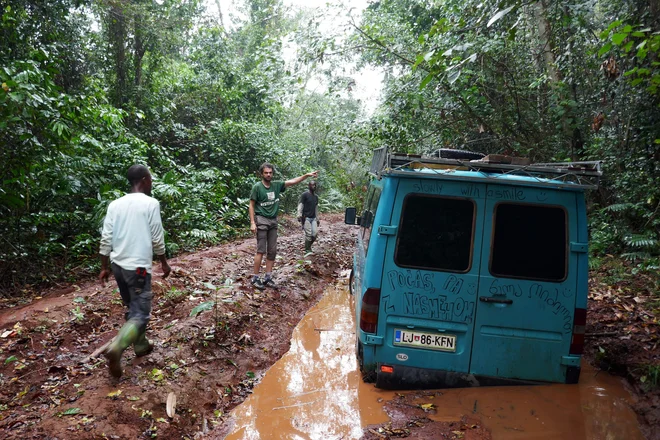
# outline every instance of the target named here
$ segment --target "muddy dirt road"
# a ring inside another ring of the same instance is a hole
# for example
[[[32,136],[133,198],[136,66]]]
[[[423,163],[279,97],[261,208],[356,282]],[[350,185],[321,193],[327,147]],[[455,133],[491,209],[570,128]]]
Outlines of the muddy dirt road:
[[[558,385],[435,390],[420,392],[397,392],[378,390],[372,385],[363,383],[357,370],[354,349],[354,319],[346,283],[327,290],[326,295],[303,319],[294,332],[290,351],[271,368],[246,401],[232,412],[229,440],[302,439],[322,440],[399,438],[404,436],[417,439],[584,439],[643,440],[635,415],[630,406],[631,398],[620,379],[603,372],[597,372],[586,363],[579,385]]]
[[[124,376],[118,381],[110,377],[104,357],[89,357],[99,347],[114,336],[123,322],[124,310],[113,282],[102,289],[94,279],[78,285],[44,291],[29,304],[10,308],[5,303],[0,314],[0,439],[197,438],[224,426],[228,411],[244,400],[264,372],[288,350],[292,331],[302,317],[318,300],[326,287],[333,284],[341,271],[350,266],[355,229],[343,224],[343,215],[324,215],[315,249],[317,253],[310,258],[302,258],[304,243],[299,224],[288,218],[281,220],[278,260],[274,269],[280,290],[255,291],[249,285],[255,243],[252,237],[169,260],[174,272],[164,281],[154,267],[154,302],[149,336],[156,345],[154,353],[142,358],[135,358],[130,348],[124,355]],[[177,396],[176,414],[169,418],[166,412],[166,402],[170,392]]]
[[[580,385],[521,388],[489,388],[395,394],[379,391],[359,380],[355,365],[353,324],[345,287],[356,229],[342,224],[343,215],[324,216],[315,256],[302,258],[303,239],[298,223],[286,217],[281,222],[278,258],[275,275],[281,289],[258,292],[248,286],[255,243],[252,237],[171,259],[174,274],[163,281],[155,268],[153,313],[149,334],[157,349],[151,355],[138,359],[128,350],[124,356],[124,376],[118,381],[110,377],[104,358],[90,356],[114,335],[123,322],[123,307],[112,282],[102,289],[95,280],[41,291],[29,304],[0,303],[0,439],[92,439],[103,438],[220,439],[229,434],[232,439],[294,438],[299,439],[464,438],[468,439],[511,438],[583,438],[642,439],[630,406],[631,398],[621,389],[621,380],[585,367]],[[651,439],[658,426],[643,422],[653,420],[656,394],[635,394],[632,402],[640,417],[644,434]],[[597,316],[600,321],[609,314],[605,300],[589,303],[600,307]],[[167,414],[166,401],[169,395],[176,395],[175,414]],[[233,414],[229,412],[247,399],[258,382],[257,392]]]

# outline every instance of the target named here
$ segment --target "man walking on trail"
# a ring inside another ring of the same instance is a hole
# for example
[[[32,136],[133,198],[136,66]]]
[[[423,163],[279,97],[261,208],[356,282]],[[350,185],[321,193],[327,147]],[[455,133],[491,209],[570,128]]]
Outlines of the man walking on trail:
[[[161,221],[159,201],[151,197],[152,177],[146,166],[134,165],[129,168],[127,176],[131,186],[131,192],[109,204],[103,226],[100,249],[102,267],[99,279],[103,287],[110,276],[109,263],[112,259],[111,268],[118,286],[122,300],[129,310],[126,316],[127,321],[104,353],[109,363],[110,374],[117,378],[122,376],[121,358],[125,349],[133,344],[136,356],[143,356],[150,353],[153,347],[146,337],[145,332],[150,317],[152,296],[151,283],[152,260],[154,252],[160,261],[164,279],[171,271],[165,256],[164,232]]]
[[[308,191],[303,192],[299,200],[297,211],[297,219],[302,225],[305,236],[305,256],[312,254],[312,245],[316,239],[320,222],[318,215],[318,197],[315,193],[317,188],[317,181],[310,181],[308,185]]]
[[[311,172],[301,176],[285,181],[273,181],[274,166],[269,163],[263,163],[259,169],[261,180],[253,186],[250,197],[249,213],[251,225],[251,231],[256,234],[257,242],[257,250],[254,260],[254,273],[250,283],[256,288],[262,291],[265,287],[278,288],[272,277],[272,272],[277,250],[277,218],[280,196],[288,187],[297,184],[310,177],[317,177],[318,171]],[[263,255],[266,254],[266,274],[262,281],[259,276]]]

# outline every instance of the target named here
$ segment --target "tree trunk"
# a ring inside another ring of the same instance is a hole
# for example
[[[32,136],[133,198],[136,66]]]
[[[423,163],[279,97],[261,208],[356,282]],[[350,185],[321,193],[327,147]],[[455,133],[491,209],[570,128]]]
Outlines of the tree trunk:
[[[546,71],[551,81],[551,85],[554,85],[561,80],[560,73],[557,68],[554,52],[554,45],[552,41],[552,36],[550,24],[548,18],[548,0],[539,0],[534,5],[534,13],[538,27],[538,36],[540,45],[539,62],[543,63]]]
[[[116,2],[110,7],[108,19],[108,27],[110,43],[115,66],[116,83],[114,89],[113,101],[115,106],[122,108],[125,102],[127,83],[126,40],[127,36],[126,23],[126,18],[124,11],[120,2]]]
[[[134,85],[133,92],[136,96],[133,96],[136,105],[139,107],[141,98],[142,72],[142,63],[146,50],[144,42],[143,21],[143,16],[139,13],[134,17],[134,52],[133,56],[134,78]]]

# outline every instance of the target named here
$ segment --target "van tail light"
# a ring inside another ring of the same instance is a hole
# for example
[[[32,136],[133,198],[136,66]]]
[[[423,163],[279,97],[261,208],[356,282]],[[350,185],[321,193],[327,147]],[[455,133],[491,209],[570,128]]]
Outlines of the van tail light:
[[[569,354],[581,355],[583,352],[585,339],[585,335],[586,317],[587,313],[586,309],[580,308],[575,308],[574,319],[573,332],[572,339]]]
[[[377,329],[379,305],[380,301],[380,289],[368,288],[363,296],[360,318],[360,327],[364,332],[375,333]]]

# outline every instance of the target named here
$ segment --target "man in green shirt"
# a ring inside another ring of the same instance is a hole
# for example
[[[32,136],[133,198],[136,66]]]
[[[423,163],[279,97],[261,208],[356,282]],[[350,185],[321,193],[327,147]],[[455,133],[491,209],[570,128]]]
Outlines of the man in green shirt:
[[[310,177],[317,177],[318,171],[311,172],[301,176],[285,181],[273,181],[274,166],[269,163],[263,163],[259,169],[261,180],[253,186],[250,197],[249,212],[252,232],[256,234],[257,240],[257,250],[254,260],[254,274],[251,280],[251,284],[258,289],[262,290],[266,287],[277,288],[272,278],[272,271],[275,260],[277,248],[277,216],[279,208],[280,193],[284,192],[289,187],[299,183]],[[266,274],[262,281],[259,276],[262,260],[266,253]]]

